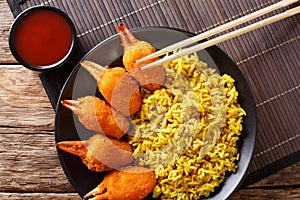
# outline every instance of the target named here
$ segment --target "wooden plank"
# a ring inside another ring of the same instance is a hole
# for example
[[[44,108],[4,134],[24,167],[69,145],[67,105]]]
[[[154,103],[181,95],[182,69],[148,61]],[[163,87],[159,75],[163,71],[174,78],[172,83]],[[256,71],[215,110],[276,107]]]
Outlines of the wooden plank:
[[[246,188],[240,190],[232,196],[232,200],[245,199],[257,200],[270,199],[279,199],[277,200],[286,199],[300,199],[300,162],[298,162],[282,170],[278,171],[278,172],[251,185]]]
[[[41,133],[48,133],[49,131],[53,131],[54,121],[54,111],[44,90],[40,81],[37,73],[29,70],[20,65],[1,65],[0,68],[0,117],[0,133],[34,133],[32,132]]]
[[[276,189],[246,189],[242,190],[234,195],[231,199],[232,200],[249,200],[247,199],[256,200],[271,200],[269,199],[275,200],[298,199],[300,199],[300,188],[278,188]]]
[[[233,196],[231,199],[232,200],[250,199],[253,200],[267,200],[271,199],[275,200],[290,199],[299,199],[300,197],[300,189],[295,188],[297,189],[279,189],[275,191],[271,190],[244,190],[243,192]],[[51,199],[54,200],[77,200],[82,199],[75,193],[0,193],[0,199],[21,200],[30,200],[34,199],[47,200]]]
[[[54,135],[32,134],[0,134],[0,150],[1,154],[0,171],[0,191],[27,192],[42,192],[46,193],[48,192],[52,193],[63,192],[73,192],[73,188],[68,181],[60,165],[57,155],[54,139]]]
[[[54,142],[54,135],[32,134],[0,134],[0,145],[1,159],[6,162],[0,162],[0,185],[1,191],[35,192],[71,192],[73,189],[67,180],[61,168],[58,160]],[[295,186],[299,186],[300,163],[295,164],[266,179],[261,181],[261,184],[257,183],[239,191],[236,195],[244,194],[244,191],[255,191],[264,188],[268,191],[271,190],[276,193],[278,188],[291,188]]]
[[[14,18],[6,1],[2,0],[0,2],[0,19],[1,17],[0,24],[0,47],[1,45],[0,52],[0,63],[16,63],[16,61],[11,54],[10,49],[9,51],[8,38],[9,30]]]
[[[300,185],[300,162],[298,162],[284,169],[279,171],[276,173],[256,183],[255,183],[248,187],[251,188],[268,188],[275,187],[279,188],[282,187],[282,188],[286,187],[290,187],[294,185],[298,187],[299,189]]]
[[[5,199],[14,200],[30,200],[34,199],[45,200],[50,200],[48,199],[55,200],[79,200],[81,199],[78,194],[74,193],[1,193],[0,191],[0,199],[5,200]]]

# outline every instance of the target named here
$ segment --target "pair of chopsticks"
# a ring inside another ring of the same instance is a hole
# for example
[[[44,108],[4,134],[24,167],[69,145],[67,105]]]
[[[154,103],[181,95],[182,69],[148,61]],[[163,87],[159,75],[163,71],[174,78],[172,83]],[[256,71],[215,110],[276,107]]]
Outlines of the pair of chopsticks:
[[[270,24],[294,15],[300,13],[300,6],[295,7],[282,13],[265,19],[248,26],[244,27],[207,41],[182,50],[177,52],[158,60],[151,63],[143,66],[142,69],[146,69],[150,68],[154,66],[162,65],[164,63],[195,52],[209,47],[238,36]],[[203,33],[179,42],[164,48],[156,52],[137,60],[137,63],[140,63],[150,59],[158,57],[172,51],[177,50],[181,48],[209,37],[229,29],[268,13],[275,10],[289,5],[298,1],[299,0],[282,0],[282,1],[240,18],[210,30]]]

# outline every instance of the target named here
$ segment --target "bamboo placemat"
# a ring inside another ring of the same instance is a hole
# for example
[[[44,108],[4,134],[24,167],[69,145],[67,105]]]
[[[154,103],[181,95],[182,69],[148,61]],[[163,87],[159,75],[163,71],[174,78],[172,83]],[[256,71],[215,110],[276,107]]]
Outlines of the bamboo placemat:
[[[235,61],[247,80],[253,93],[256,104],[258,119],[257,143],[254,156],[244,184],[249,184],[273,173],[280,169],[300,160],[300,108],[299,104],[300,96],[300,14],[262,28],[218,45],[222,49]],[[118,24],[123,23],[132,29],[147,26],[163,26],[183,29],[197,34],[205,31],[265,7],[277,2],[279,0],[234,0],[230,1],[216,0],[93,0],[7,0],[15,17],[23,10],[34,5],[47,5],[59,8],[68,14],[75,24],[78,36],[78,47],[73,60],[61,69],[39,75],[53,106],[55,107],[59,93],[67,77],[81,57],[97,44],[108,37],[117,33],[116,28]],[[258,20],[278,13],[288,9],[284,8],[259,18]]]

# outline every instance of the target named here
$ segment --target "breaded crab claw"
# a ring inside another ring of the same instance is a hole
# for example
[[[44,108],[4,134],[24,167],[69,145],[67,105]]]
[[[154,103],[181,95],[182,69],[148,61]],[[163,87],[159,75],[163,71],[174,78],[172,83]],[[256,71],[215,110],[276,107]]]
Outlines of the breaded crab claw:
[[[134,200],[140,200],[146,197],[149,193],[153,191],[156,183],[156,178],[154,172],[142,167],[136,166],[129,166],[118,170],[114,170],[110,172],[106,175],[101,183],[94,189],[84,196],[84,199],[103,200],[129,200],[127,199]]]
[[[99,98],[91,96],[87,96],[74,100],[62,100],[61,102],[65,107],[74,112],[77,116],[82,125],[86,127],[87,129],[103,133],[108,136],[110,136],[118,139],[122,137],[128,130],[130,126],[130,122],[122,115],[115,111],[104,101]]]
[[[115,67],[111,68],[108,66],[104,67],[96,63],[91,61],[86,60],[81,62],[81,66],[87,70],[95,79],[97,81],[97,85],[100,92],[108,103],[114,108],[118,111],[125,116],[133,115],[135,113],[140,109],[141,105],[141,94],[137,83],[131,75],[127,73],[125,69],[121,67]]]
[[[118,169],[129,164],[133,161],[132,148],[130,144],[125,141],[119,140],[112,138],[107,137],[101,134],[96,134],[86,141],[63,141],[56,144],[58,148],[64,151],[80,157],[82,161],[87,167],[89,169],[96,172],[109,171],[113,169]]]
[[[143,70],[141,68],[142,66],[155,61],[160,58],[154,58],[147,61],[140,63],[136,63],[137,60],[150,54],[155,52],[156,50],[151,44],[145,41],[141,41],[136,38],[127,27],[127,26],[121,23],[118,27],[118,31],[123,47],[124,47],[123,64],[128,72],[146,89],[153,91],[157,90],[162,88],[165,80],[165,73],[164,69],[162,65],[147,69]]]

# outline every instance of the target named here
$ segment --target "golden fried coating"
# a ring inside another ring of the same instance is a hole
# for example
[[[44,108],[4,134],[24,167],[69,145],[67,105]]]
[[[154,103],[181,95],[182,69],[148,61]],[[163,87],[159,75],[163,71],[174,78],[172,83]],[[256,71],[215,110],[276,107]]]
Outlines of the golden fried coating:
[[[140,200],[146,197],[149,193],[153,191],[156,183],[156,178],[154,172],[142,167],[134,166],[128,166],[118,171],[114,170],[108,173],[104,178],[101,184],[87,194],[84,198],[85,199],[93,198],[95,200],[129,200],[127,199],[134,200]]]
[[[111,68],[107,66],[105,68],[93,62],[87,60],[82,62],[81,61],[81,65],[96,79],[99,90],[107,102],[114,108],[118,111],[125,116],[133,115],[135,113],[140,109],[141,105],[141,95],[138,84],[130,74],[128,74],[124,68],[118,67]]]
[[[130,74],[131,75],[137,79],[137,80],[142,86],[143,87],[148,90],[153,91],[160,89],[163,87],[165,80],[165,71],[163,67],[159,66],[154,66],[156,67],[149,68],[144,70],[140,67],[135,68],[133,69],[129,72]]]
[[[133,153],[132,147],[128,142],[107,137],[104,136],[100,134],[97,134],[92,137],[87,143],[87,148],[91,155],[101,162],[102,163],[114,169],[119,169],[123,166],[128,164],[132,162],[133,158],[132,151]]]
[[[108,171],[112,170],[112,168],[107,166],[99,161],[99,160],[92,155],[91,154],[88,150],[87,153],[83,156],[81,158],[82,161],[86,166],[89,170],[99,172]]]
[[[98,86],[100,89],[101,93],[106,93],[107,97],[106,98],[111,104],[115,108],[121,113],[126,116],[131,115],[135,113],[140,109],[142,100],[140,91],[137,83],[130,74],[126,73],[124,68],[116,67],[118,68],[109,68],[107,67],[105,71],[101,77],[101,81],[99,81]],[[124,71],[124,74],[120,77],[121,71]]]
[[[77,99],[79,100],[63,100],[61,103],[66,107],[72,111],[77,115],[79,120],[87,129],[103,133],[106,135],[120,139],[128,130],[130,126],[130,122],[123,116],[117,112],[112,108],[104,101],[96,97],[87,96]]]
[[[86,141],[65,141],[57,143],[57,147],[62,150],[72,154],[80,157],[82,161],[90,170],[100,172],[105,171],[109,171],[113,169],[118,169],[132,162],[133,158],[131,145],[125,141],[119,140],[112,138],[106,137],[101,134],[96,134]]]
[[[141,69],[142,66],[155,61],[160,58],[154,58],[141,63],[136,63],[137,60],[150,54],[154,53],[156,50],[149,42],[137,40],[131,32],[123,23],[118,26],[118,32],[122,41],[122,45],[124,48],[123,63],[127,71],[145,88],[152,91],[162,88],[165,80],[165,72],[163,66],[158,66],[144,70]]]
[[[101,81],[98,82],[98,85],[99,89],[104,97],[108,102],[111,102],[112,98],[112,96],[115,87],[122,78],[126,73],[126,71],[124,68],[118,67],[113,68],[107,67],[105,67],[105,71],[104,69],[100,76]],[[131,80],[129,79],[128,81],[130,82]],[[136,86],[136,83],[135,84]]]

